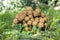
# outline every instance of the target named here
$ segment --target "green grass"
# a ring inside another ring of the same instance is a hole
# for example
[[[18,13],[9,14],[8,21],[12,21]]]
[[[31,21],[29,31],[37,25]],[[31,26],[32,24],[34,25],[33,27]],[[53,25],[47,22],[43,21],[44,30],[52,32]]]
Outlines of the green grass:
[[[11,24],[12,26],[12,21],[14,18],[16,14],[21,12],[21,10],[17,11],[19,12],[14,12],[8,11],[3,14],[1,12],[0,17],[0,33],[3,37],[4,40],[10,40],[8,39],[15,40],[20,40],[18,39],[22,40],[20,39],[25,40],[35,40],[33,39],[38,40],[60,40],[60,10],[56,11],[52,8],[50,8],[45,10],[43,9],[42,8],[42,12],[46,13],[45,14],[50,16],[50,20],[48,22],[48,29],[47,29],[44,31],[42,31],[40,30],[39,34],[35,34],[33,35],[30,31],[26,32],[25,31],[21,32],[20,31],[22,30],[20,30],[23,25],[21,26],[16,26],[16,28],[12,28],[12,27]],[[35,30],[35,29],[34,28],[34,30]]]

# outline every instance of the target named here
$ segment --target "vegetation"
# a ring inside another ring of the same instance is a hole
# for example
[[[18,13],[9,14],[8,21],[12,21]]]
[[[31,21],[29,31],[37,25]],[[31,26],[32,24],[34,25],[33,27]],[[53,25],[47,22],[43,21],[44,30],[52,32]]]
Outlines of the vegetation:
[[[45,15],[47,15],[50,16],[50,20],[48,21],[48,28],[45,28],[45,30],[41,30],[41,29],[37,30],[37,32],[39,32],[39,33],[34,34],[29,31],[27,33],[26,31],[23,31],[21,32],[21,28],[25,25],[22,24],[22,25],[16,25],[14,28],[12,28],[12,22],[13,22],[13,20],[15,18],[16,14],[21,13],[22,11],[25,10],[25,7],[22,7],[22,8],[16,11],[13,10],[12,12],[11,10],[6,10],[4,13],[3,12],[0,12],[0,40],[4,39],[3,40],[60,40],[60,10],[58,10],[57,11],[53,9],[53,7],[48,7],[47,5],[46,7],[42,6],[46,4],[41,5],[39,4],[39,8],[41,8],[42,12],[45,13]],[[37,29],[35,27],[33,28],[35,30]],[[48,8],[47,7],[48,7]]]

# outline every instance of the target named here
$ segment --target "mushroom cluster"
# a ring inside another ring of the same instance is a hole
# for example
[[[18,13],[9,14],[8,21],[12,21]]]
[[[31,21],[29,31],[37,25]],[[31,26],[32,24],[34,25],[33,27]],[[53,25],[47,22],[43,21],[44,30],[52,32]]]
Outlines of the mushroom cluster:
[[[18,23],[22,24],[23,23],[25,31],[32,30],[32,26],[35,26],[39,28],[47,27],[48,26],[47,23],[48,19],[49,21],[49,17],[47,16],[43,13],[42,13],[40,8],[35,8],[37,9],[33,10],[32,7],[26,7],[26,10],[25,10],[19,14],[16,15],[13,21],[13,26],[15,26],[15,24],[20,24]]]

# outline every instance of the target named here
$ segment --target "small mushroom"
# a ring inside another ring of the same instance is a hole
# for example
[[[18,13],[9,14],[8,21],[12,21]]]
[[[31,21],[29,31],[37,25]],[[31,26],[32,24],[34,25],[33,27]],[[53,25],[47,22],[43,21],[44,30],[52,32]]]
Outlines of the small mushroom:
[[[30,20],[33,22],[34,20],[33,16]]]
[[[14,27],[18,22],[17,18],[16,17],[13,21],[12,27]]]
[[[25,27],[25,31],[28,31],[30,29],[27,27]]]
[[[39,29],[40,28],[44,27],[44,23],[39,22],[38,25]]]
[[[36,16],[35,21],[37,21],[38,23],[39,20],[38,16],[37,18]]]
[[[13,21],[14,24],[17,24],[18,22],[19,21],[15,18]]]
[[[45,14],[43,13],[41,13],[41,17],[45,17]]]
[[[40,13],[38,13],[35,11],[33,11],[33,16],[35,17],[40,16]]]
[[[28,27],[28,24],[26,23],[23,24],[25,25],[23,26]]]
[[[45,20],[43,21],[47,21],[47,18],[46,17],[42,18]]]
[[[26,8],[27,11],[31,10],[32,11],[33,10],[32,7],[28,6]]]
[[[38,21],[33,21],[32,24],[34,26],[36,26],[38,23]]]
[[[21,13],[16,16],[16,18],[19,19],[17,20],[21,22],[25,17],[26,15],[23,13]],[[22,17],[22,15],[23,15],[23,16]]]
[[[33,18],[33,16],[31,15],[27,16],[30,18]]]
[[[27,15],[24,20],[27,21],[30,19]]]
[[[27,15],[32,15],[33,11],[29,10],[31,11],[27,11]]]
[[[34,10],[38,13],[41,13],[41,9],[40,8],[36,8],[36,10]]]
[[[44,24],[46,28],[48,25],[47,23]]]
[[[44,19],[40,17],[39,22],[44,23],[46,21]]]
[[[31,25],[32,23],[32,21],[30,20],[26,22],[28,23],[26,24]]]

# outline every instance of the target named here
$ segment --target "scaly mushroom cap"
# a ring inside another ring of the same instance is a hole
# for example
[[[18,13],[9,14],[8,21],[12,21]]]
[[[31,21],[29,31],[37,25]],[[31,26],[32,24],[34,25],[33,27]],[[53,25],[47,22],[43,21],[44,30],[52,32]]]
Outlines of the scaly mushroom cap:
[[[38,21],[33,21],[32,24],[34,26],[36,26],[38,23]]]
[[[16,15],[16,18],[19,19],[17,20],[21,22],[25,17],[26,15],[26,13],[24,12],[21,13]],[[23,15],[23,16],[22,17],[22,15]]]
[[[40,28],[44,27],[44,24],[40,22],[38,24],[39,29]]]
[[[30,19],[34,17],[31,15],[28,16]]]
[[[24,20],[27,21],[30,19],[27,15]]]
[[[35,21],[39,21],[39,18],[37,17],[36,16]]]
[[[39,22],[44,23],[46,21],[44,19],[40,17]]]
[[[45,14],[43,13],[41,13],[41,17],[45,17]]]
[[[33,11],[33,16],[35,17],[40,16],[40,13],[38,13],[35,11]]]
[[[28,6],[26,8],[27,11],[31,10],[32,11],[33,10],[32,7]]]
[[[27,22],[28,25],[31,25],[32,23],[31,19],[30,21],[29,19]]]
[[[37,13],[41,13],[41,12],[40,8],[36,8],[35,10]]]
[[[32,23],[34,20],[34,18],[31,18]]]
[[[14,24],[17,24],[18,22],[19,21],[15,18],[13,21]]]
[[[32,15],[33,11],[29,10],[28,12],[27,10],[27,15]]]

